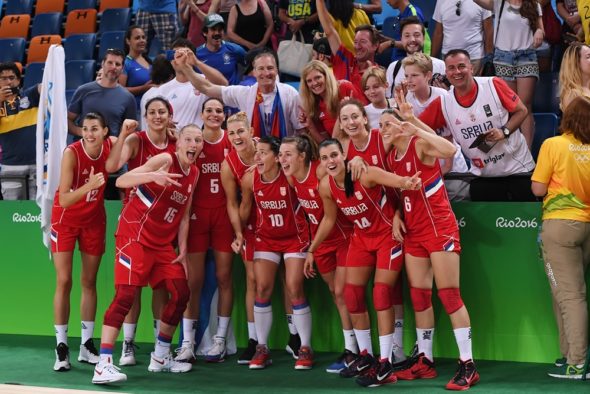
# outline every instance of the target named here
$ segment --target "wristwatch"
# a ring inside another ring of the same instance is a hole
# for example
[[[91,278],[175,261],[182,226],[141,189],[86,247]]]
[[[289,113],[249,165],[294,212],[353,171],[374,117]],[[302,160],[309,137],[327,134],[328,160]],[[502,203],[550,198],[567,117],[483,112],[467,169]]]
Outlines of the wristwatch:
[[[511,133],[510,129],[508,129],[505,125],[502,129],[503,134],[506,139],[511,135]]]

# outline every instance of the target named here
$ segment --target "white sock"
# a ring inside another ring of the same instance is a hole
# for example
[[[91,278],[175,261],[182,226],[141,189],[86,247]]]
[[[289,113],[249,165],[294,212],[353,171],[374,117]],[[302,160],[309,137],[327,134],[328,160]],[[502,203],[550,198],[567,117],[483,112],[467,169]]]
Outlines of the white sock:
[[[123,326],[124,340],[128,342],[133,341],[134,341],[135,337],[137,324],[131,323],[123,323]]]
[[[391,356],[393,347],[393,334],[387,334],[379,336],[380,354],[380,360],[391,360]]]
[[[157,339],[160,328],[160,324],[161,320],[159,319],[153,319],[153,326],[154,334],[154,338]]]
[[[418,350],[419,353],[423,353],[431,361],[433,361],[433,350],[432,352],[433,342],[434,328],[426,329],[421,329],[417,328],[416,330],[417,334]]]
[[[253,322],[248,321],[247,323],[248,329],[248,333],[249,339],[254,339],[252,340],[258,341],[256,331],[255,323]]]
[[[299,334],[301,342],[301,346],[310,347],[311,343],[312,320],[311,309],[307,301],[306,301],[298,305],[293,305],[293,321],[297,331]]]
[[[402,319],[396,319],[394,325],[393,344],[396,346],[402,349],[403,349],[403,324],[404,320]]]
[[[354,330],[343,330],[345,346],[345,350],[346,349],[356,354],[360,353],[359,352],[358,346]]]
[[[221,337],[226,338],[230,321],[230,317],[218,316],[218,325],[216,335],[217,337]]]
[[[288,326],[289,331],[291,335],[296,335],[298,332],[296,327],[294,323],[293,322],[293,314],[286,314],[286,315]]]
[[[183,343],[192,343],[194,344],[196,340],[196,333],[198,322],[199,321],[195,319],[191,319],[183,318],[182,320],[183,336]]]
[[[354,331],[357,341],[360,352],[361,352],[365,350],[369,353],[367,354],[373,355],[372,345],[371,340],[371,329],[361,330],[354,329]]]
[[[166,356],[170,353],[171,342],[159,336],[155,343],[155,348],[154,352],[157,357],[162,358]]]
[[[472,359],[472,344],[471,327],[462,328],[454,329],[454,333],[459,350],[461,360],[466,361]]]
[[[260,305],[254,305],[254,311],[255,323],[256,331],[258,339],[258,343],[262,345],[267,345],[268,338],[269,334],[272,324],[272,307],[269,300],[268,302]]]
[[[64,343],[66,346],[68,342],[67,337],[68,325],[66,324],[64,325],[54,325],[57,343],[59,346],[59,343]]]
[[[94,327],[94,321],[82,321],[81,324],[81,343],[84,344],[90,339],[92,339],[93,335]]]

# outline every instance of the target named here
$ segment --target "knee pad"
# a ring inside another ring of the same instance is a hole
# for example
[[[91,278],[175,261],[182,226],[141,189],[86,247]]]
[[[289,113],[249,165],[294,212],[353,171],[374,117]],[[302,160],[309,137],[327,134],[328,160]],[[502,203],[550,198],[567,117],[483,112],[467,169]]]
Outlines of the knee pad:
[[[400,275],[394,286],[392,288],[391,294],[392,304],[395,305],[402,305],[403,303],[403,283],[401,275]]]
[[[344,287],[344,297],[345,303],[349,313],[354,314],[358,314],[365,313],[367,310],[365,298],[365,286],[354,285],[346,283]]]
[[[105,313],[103,321],[105,325],[119,329],[120,329],[126,316],[133,304],[138,287],[130,285],[117,285],[115,296],[111,304]]]
[[[165,287],[170,294],[170,298],[168,302],[164,307],[161,318],[161,321],[169,325],[174,326],[178,325],[188,302],[190,296],[190,292],[186,280],[178,279],[168,279],[164,281],[165,283]]]
[[[373,303],[376,311],[381,311],[389,309],[393,306],[392,297],[391,299],[392,291],[392,287],[384,283],[379,282],[375,282],[373,289]]]
[[[425,289],[410,287],[410,293],[413,306],[415,312],[421,312],[426,310],[432,306],[432,300],[431,302],[432,294],[432,289]]]
[[[449,315],[455,312],[461,308],[464,304],[460,294],[460,290],[457,288],[447,288],[438,290],[438,295],[445,310]]]

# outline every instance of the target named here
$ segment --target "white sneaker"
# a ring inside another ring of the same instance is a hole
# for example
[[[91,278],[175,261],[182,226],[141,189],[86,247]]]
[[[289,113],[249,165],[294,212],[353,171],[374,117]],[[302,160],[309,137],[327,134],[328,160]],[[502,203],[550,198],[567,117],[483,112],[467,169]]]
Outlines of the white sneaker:
[[[100,358],[92,340],[93,339],[88,339],[84,344],[80,345],[80,350],[78,358],[78,362],[84,362],[95,365],[100,361]]]
[[[174,361],[187,363],[191,363],[192,361],[196,360],[196,356],[194,352],[194,344],[190,342],[183,341],[181,347],[175,350],[176,356],[174,357]]]
[[[56,358],[53,369],[58,372],[69,371],[71,367],[69,360],[69,350],[68,346],[63,343],[59,343],[55,350]]]
[[[92,382],[94,384],[105,384],[109,383],[122,382],[127,380],[127,376],[119,371],[121,370],[113,364],[108,362],[99,362],[95,367]]]
[[[180,362],[173,360],[171,353],[162,358],[156,356],[152,351],[150,363],[148,369],[149,372],[163,372],[182,373],[190,371],[192,368],[192,364],[187,362]]]
[[[122,348],[122,354],[119,361],[119,366],[129,366],[136,365],[135,352],[135,348],[136,346],[133,340],[129,341],[124,341]]]
[[[216,336],[213,339],[213,344],[211,348],[206,352],[205,357],[206,362],[221,362],[225,361],[226,349],[226,341],[224,337]]]

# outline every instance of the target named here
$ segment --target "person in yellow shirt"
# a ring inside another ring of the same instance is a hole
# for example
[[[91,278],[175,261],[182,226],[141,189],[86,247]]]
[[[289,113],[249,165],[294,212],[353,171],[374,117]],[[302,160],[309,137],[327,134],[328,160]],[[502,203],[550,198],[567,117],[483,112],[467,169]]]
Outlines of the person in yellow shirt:
[[[583,40],[586,44],[590,45],[590,0],[577,0],[577,4],[582,25],[584,35]]]
[[[556,360],[555,365],[548,373],[550,377],[573,379],[590,378],[588,370],[588,311],[586,293],[585,273],[590,263],[590,128],[590,101],[587,97],[578,96],[566,107],[561,126],[562,135],[547,139],[542,145],[535,170],[532,177],[532,191],[538,197],[544,196],[543,205],[541,240],[545,269],[551,289],[554,307],[560,338],[560,351],[563,358]]]
[[[370,21],[365,11],[360,8],[355,8],[353,0],[330,1],[328,9],[332,23],[338,34],[345,48],[347,48],[350,52],[355,53],[354,40],[357,26],[370,25]]]

